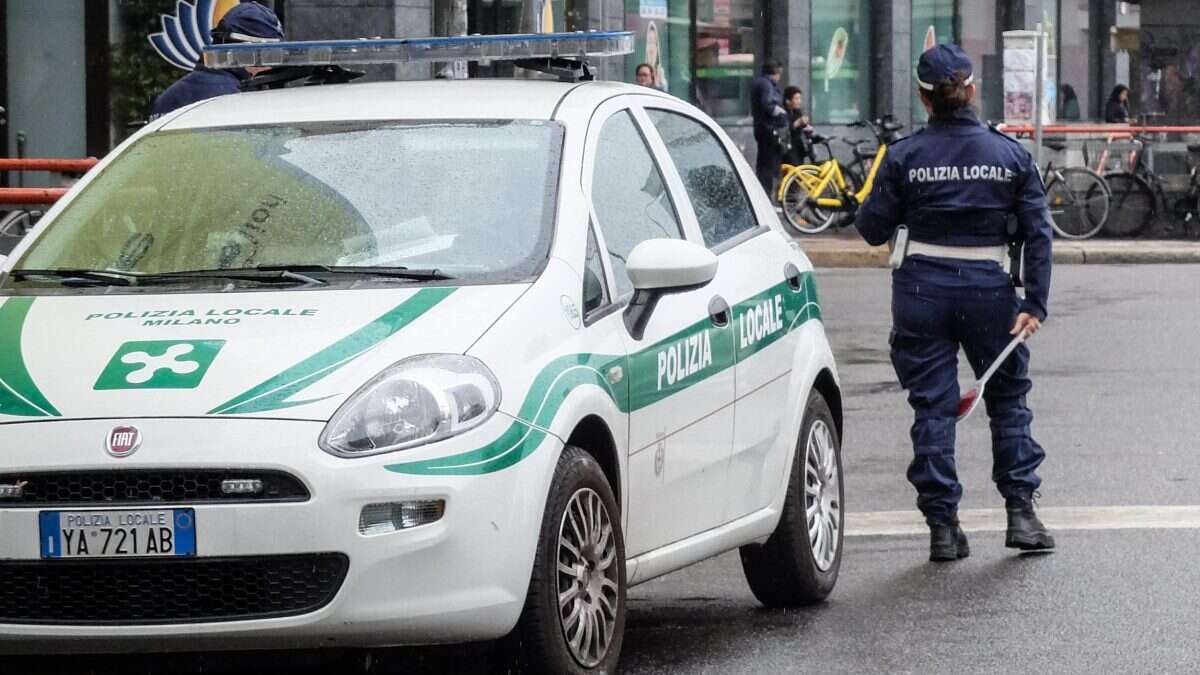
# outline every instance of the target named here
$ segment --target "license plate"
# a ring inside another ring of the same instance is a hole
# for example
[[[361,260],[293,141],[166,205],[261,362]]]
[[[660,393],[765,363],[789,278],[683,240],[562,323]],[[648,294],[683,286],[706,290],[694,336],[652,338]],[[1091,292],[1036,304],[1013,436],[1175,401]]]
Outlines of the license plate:
[[[44,511],[39,514],[40,546],[42,558],[100,558],[193,556],[196,552],[195,518],[193,508],[179,509],[98,511]]]

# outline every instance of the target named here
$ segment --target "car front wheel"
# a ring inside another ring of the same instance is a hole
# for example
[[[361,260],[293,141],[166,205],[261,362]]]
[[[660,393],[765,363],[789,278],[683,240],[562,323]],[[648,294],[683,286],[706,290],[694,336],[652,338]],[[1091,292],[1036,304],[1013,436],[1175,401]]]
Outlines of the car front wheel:
[[[623,637],[626,598],[625,553],[619,513],[612,490],[596,460],[582,449],[567,446],[560,457],[547,501],[526,605],[513,637],[519,639],[520,672],[588,675],[615,672]]]
[[[744,572],[752,592],[761,603],[772,608],[805,606],[823,601],[833,589],[839,572],[843,540],[843,488],[839,438],[833,416],[824,398],[814,390],[808,400],[789,480],[782,514],[776,529],[765,543],[743,546],[740,551]]]

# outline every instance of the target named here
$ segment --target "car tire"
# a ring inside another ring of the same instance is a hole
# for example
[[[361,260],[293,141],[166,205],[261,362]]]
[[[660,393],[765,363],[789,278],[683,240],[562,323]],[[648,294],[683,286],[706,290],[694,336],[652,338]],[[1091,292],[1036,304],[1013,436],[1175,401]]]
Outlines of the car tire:
[[[625,621],[626,589],[625,552],[619,512],[612,490],[600,466],[592,456],[578,447],[566,446],[558,461],[547,500],[525,607],[512,636],[518,642],[516,653],[520,673],[588,675],[614,672],[619,658]],[[574,593],[565,605],[559,602],[561,595]],[[597,627],[589,632],[585,622]],[[585,650],[585,636],[592,640]],[[576,571],[567,574],[567,566]]]
[[[808,400],[789,478],[783,510],[777,527],[765,543],[742,546],[740,552],[744,573],[753,594],[764,605],[771,608],[799,607],[820,603],[833,591],[839,572],[843,545],[844,518],[842,469],[838,431],[828,405],[820,393],[814,390]]]

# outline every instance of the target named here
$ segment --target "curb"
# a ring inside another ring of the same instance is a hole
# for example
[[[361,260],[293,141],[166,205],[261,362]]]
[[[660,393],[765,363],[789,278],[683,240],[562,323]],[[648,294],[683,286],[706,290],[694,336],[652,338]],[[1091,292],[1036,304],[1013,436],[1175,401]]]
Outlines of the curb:
[[[1053,252],[1053,263],[1058,264],[1195,264],[1200,263],[1200,246],[1158,246],[1137,248],[1081,245],[1056,243]],[[830,246],[815,242],[807,247],[803,240],[799,240],[801,248],[815,266],[840,268],[887,268],[888,252],[886,247],[850,246]]]

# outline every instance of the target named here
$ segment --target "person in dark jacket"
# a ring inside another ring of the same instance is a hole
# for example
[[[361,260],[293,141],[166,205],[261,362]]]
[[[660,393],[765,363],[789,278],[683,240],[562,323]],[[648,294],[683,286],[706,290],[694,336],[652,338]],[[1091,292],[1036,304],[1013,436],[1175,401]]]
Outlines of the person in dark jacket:
[[[1130,89],[1126,85],[1118,84],[1113,89],[1106,103],[1104,117],[1106,123],[1117,123],[1126,124],[1132,122],[1128,102]]]
[[[242,81],[266,69],[262,67],[249,67],[242,69],[210,69],[199,63],[194,70],[175,82],[156,99],[150,110],[150,120],[156,119],[164,114],[198,101],[239,92]],[[283,26],[272,10],[256,2],[242,2],[230,9],[222,18],[212,32],[213,41],[218,44],[279,42],[284,38]]]
[[[777,130],[785,129],[789,123],[786,111],[783,107],[783,97],[779,85],[782,75],[782,66],[774,60],[768,60],[762,65],[761,74],[752,80],[750,92],[754,135],[757,147],[756,164],[756,174],[769,197],[775,198],[774,188],[780,173],[780,168],[783,158],[783,150],[777,135]]]
[[[803,164],[811,155],[811,136],[814,131],[804,110],[803,92],[799,87],[789,86],[784,88],[783,95],[785,107],[788,114],[790,141],[790,146],[784,154],[783,162],[793,165]]]
[[[969,556],[969,547],[956,513],[962,493],[954,456],[959,399],[957,356],[961,346],[976,377],[982,374],[1016,334],[1034,335],[1046,317],[1051,270],[1051,224],[1042,182],[1030,154],[1017,141],[979,122],[970,104],[976,94],[970,60],[958,46],[940,44],[922,54],[918,63],[919,96],[931,115],[929,127],[889,146],[872,192],[857,213],[856,227],[870,245],[884,244],[903,223],[910,238],[901,265],[893,273],[891,360],[916,416],[910,432],[915,455],[906,474],[918,493],[917,503],[931,531],[930,560],[944,562]],[[1034,512],[1035,491],[1041,484],[1036,471],[1046,455],[1029,431],[1032,415],[1027,405],[1029,351],[1023,344],[1004,361],[982,394],[991,425],[994,481],[1006,502],[1008,522],[1006,546],[1023,550],[1049,550],[1056,544]],[[1016,294],[1013,275],[1004,269],[1007,242],[1016,239],[1024,244],[1024,299]],[[1016,232],[1008,230],[1009,217],[1015,218]]]

